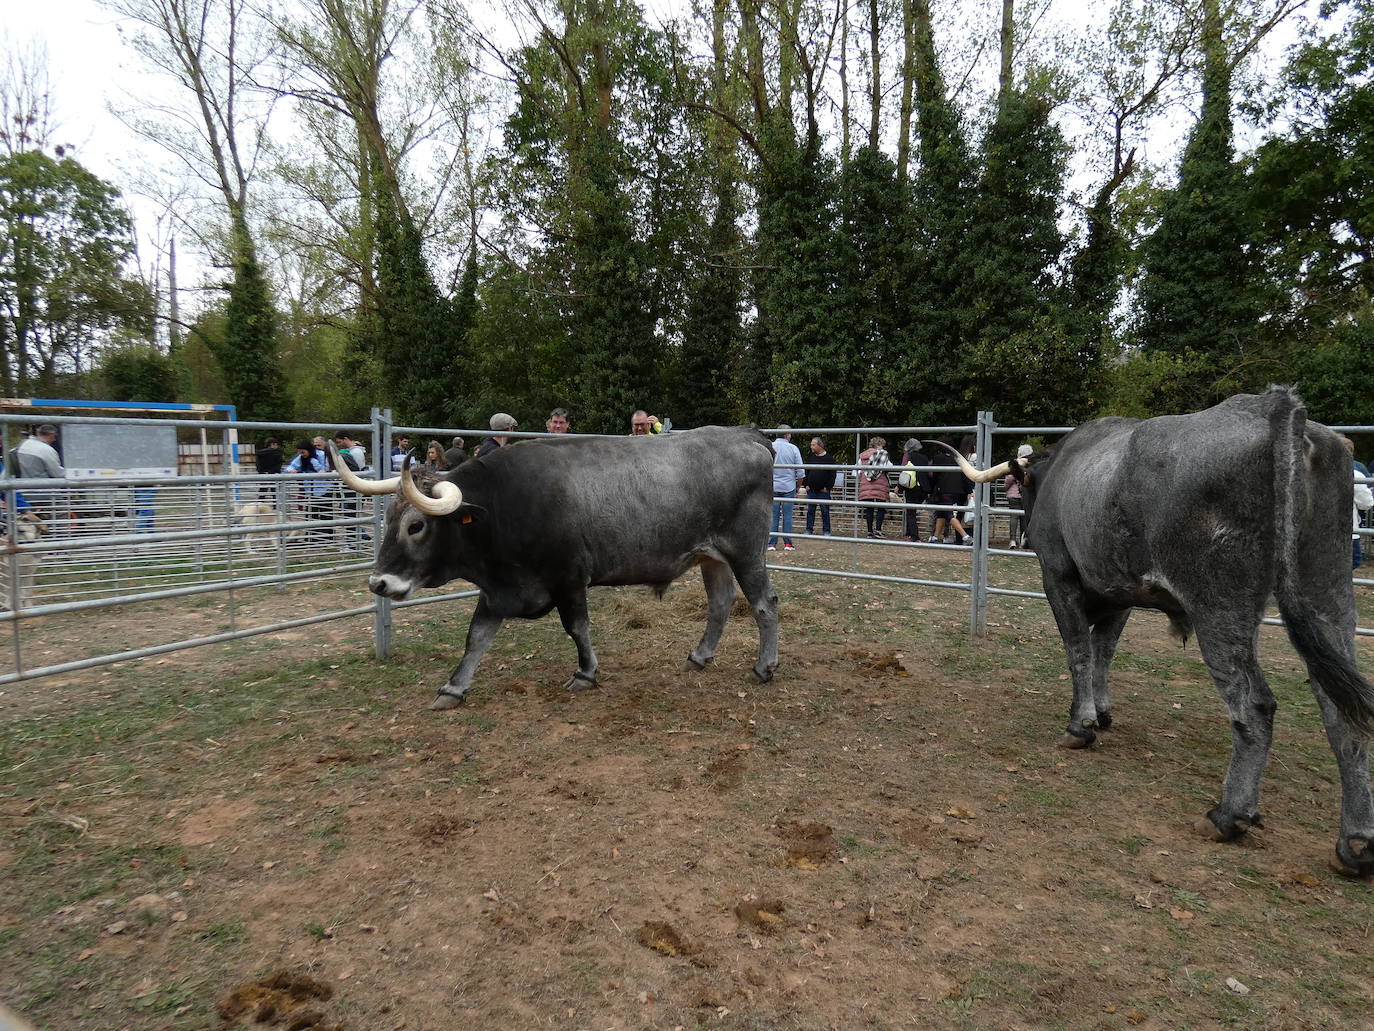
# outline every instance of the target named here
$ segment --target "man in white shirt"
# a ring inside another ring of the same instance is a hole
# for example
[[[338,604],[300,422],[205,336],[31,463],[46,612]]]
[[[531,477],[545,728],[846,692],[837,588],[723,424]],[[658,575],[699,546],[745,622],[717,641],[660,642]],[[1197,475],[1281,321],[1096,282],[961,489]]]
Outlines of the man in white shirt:
[[[34,434],[25,439],[17,448],[18,468],[15,474],[21,478],[65,478],[65,472],[53,443],[57,438],[57,428],[51,424],[41,424]]]

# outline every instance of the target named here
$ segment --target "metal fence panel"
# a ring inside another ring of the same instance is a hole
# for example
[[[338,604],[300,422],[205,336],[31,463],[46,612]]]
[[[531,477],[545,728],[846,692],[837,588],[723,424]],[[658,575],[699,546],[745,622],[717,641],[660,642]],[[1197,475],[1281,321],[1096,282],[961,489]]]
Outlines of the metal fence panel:
[[[237,443],[239,429],[275,434],[285,441],[316,436],[320,427],[297,424],[166,419],[158,423],[197,432],[201,442],[182,446],[181,476],[113,475],[60,481],[16,479],[8,468],[0,480],[6,538],[0,558],[0,632],[9,634],[9,669],[0,666],[1,684],[308,626],[335,619],[372,614],[376,654],[385,658],[392,647],[394,610],[475,596],[472,590],[429,592],[401,603],[371,597],[367,604],[298,612],[286,619],[258,619],[239,611],[256,592],[330,581],[361,580],[371,567],[388,497],[363,497],[342,488],[334,474],[259,476],[252,472],[252,450]],[[772,572],[907,584],[968,592],[970,632],[986,633],[989,600],[994,597],[1043,598],[1044,594],[994,582],[993,556],[1030,560],[1033,553],[999,547],[1019,509],[1007,504],[1001,483],[980,485],[964,506],[973,513],[972,545],[931,543],[926,534],[933,515],[947,505],[857,500],[857,462],[830,465],[844,475],[829,499],[774,498],[794,507],[794,521],[802,526],[807,506],[828,506],[833,515],[831,536],[794,532],[793,537],[847,546],[850,569],[770,563]],[[208,633],[172,626],[174,639],[125,648],[96,634],[81,653],[49,661],[41,647],[53,617],[105,615],[132,606],[184,598],[189,606],[206,597],[221,599],[223,626]],[[1072,427],[1001,427],[986,411],[967,426],[793,429],[799,439],[823,434],[853,437],[856,457],[873,432],[895,436],[973,435],[975,465],[988,467],[1001,439],[1062,436]],[[370,424],[340,426],[368,443],[372,477],[392,476],[392,440],[406,433],[418,444],[428,437],[464,436],[473,447],[488,431],[393,426],[390,411],[374,408]],[[859,570],[860,547],[871,553],[957,552],[968,556],[968,576],[949,578]],[[896,514],[918,513],[916,541],[902,540],[904,527],[875,539],[861,531],[866,509]],[[148,421],[114,417],[44,416],[46,422],[115,428]],[[0,415],[5,451],[14,441],[16,424],[35,422],[33,415]],[[1371,427],[1341,427],[1348,432],[1374,432]],[[1374,580],[1355,578],[1357,585],[1374,586]],[[515,439],[543,434],[510,433]],[[894,478],[901,465],[886,470]]]

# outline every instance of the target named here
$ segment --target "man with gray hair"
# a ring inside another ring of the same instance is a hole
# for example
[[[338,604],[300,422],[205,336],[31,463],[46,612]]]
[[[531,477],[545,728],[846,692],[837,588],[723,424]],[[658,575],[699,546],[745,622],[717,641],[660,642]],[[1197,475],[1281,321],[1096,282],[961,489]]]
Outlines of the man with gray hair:
[[[65,470],[53,445],[57,438],[57,428],[51,424],[42,424],[20,444],[16,451],[18,467],[14,475],[23,478],[65,478]]]

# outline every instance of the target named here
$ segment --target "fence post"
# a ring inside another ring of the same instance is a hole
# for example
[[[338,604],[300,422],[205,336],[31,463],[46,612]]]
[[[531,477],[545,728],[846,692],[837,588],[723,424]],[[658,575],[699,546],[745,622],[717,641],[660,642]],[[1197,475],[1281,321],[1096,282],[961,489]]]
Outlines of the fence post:
[[[391,473],[390,463],[392,410],[373,407],[371,411],[372,431],[372,453],[374,461],[374,470],[377,480],[386,479]],[[383,659],[389,657],[392,641],[392,616],[390,599],[377,595],[374,611],[374,647],[376,658]],[[379,549],[382,540],[385,503],[373,498],[373,550]]]
[[[990,506],[988,502],[991,486],[987,483],[977,483],[975,487],[973,504],[975,519],[972,563],[970,579],[970,632],[976,636],[987,636],[988,568],[990,537],[989,514]],[[977,418],[975,464],[980,468],[989,468],[992,451],[992,431],[995,421],[990,411],[980,411]]]
[[[7,565],[8,580],[6,605],[16,616],[12,624],[13,630],[12,640],[16,673],[23,673],[22,636],[20,632],[20,620],[16,617],[23,605],[20,556],[10,549],[4,560]],[[6,543],[12,547],[18,541],[17,528],[18,517],[17,504],[17,491],[6,485],[4,496],[6,509],[4,532]],[[3,447],[3,480],[8,480],[22,477],[22,473],[10,459],[10,426],[5,423],[0,443]],[[51,518],[56,522],[55,513]]]

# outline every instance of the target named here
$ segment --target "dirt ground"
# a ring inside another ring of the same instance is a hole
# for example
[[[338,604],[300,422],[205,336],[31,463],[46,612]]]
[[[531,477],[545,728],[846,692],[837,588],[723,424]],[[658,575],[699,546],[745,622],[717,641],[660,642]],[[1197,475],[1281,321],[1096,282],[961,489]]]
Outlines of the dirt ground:
[[[1216,800],[1229,746],[1228,724],[1193,647],[1181,651],[1150,613],[1133,618],[1114,667],[1115,727],[1090,751],[1057,750],[1069,700],[1062,651],[1042,601],[995,599],[987,639],[969,639],[965,593],[781,572],[782,666],[772,684],[752,682],[756,629],[738,605],[715,664],[703,674],[679,670],[706,617],[699,583],[689,577],[658,601],[646,590],[595,591],[592,618],[603,678],[596,690],[563,692],[574,654],[555,619],[506,625],[461,710],[431,714],[425,707],[458,658],[470,602],[402,612],[392,661],[372,659],[368,621],[357,619],[9,687],[0,696],[0,1000],[44,1028],[78,1031],[244,1028],[446,1031],[453,1028],[680,1029],[1374,1027],[1374,887],[1330,871],[1339,800],[1334,765],[1300,667],[1279,630],[1261,632],[1264,661],[1281,705],[1263,804],[1266,825],[1235,845],[1201,840],[1190,826]],[[966,554],[809,542],[779,562],[956,577]],[[359,583],[266,597],[263,608],[361,604]],[[121,616],[104,634],[132,642],[175,610]],[[998,559],[994,577],[1007,586],[1034,586],[1034,562]]]

